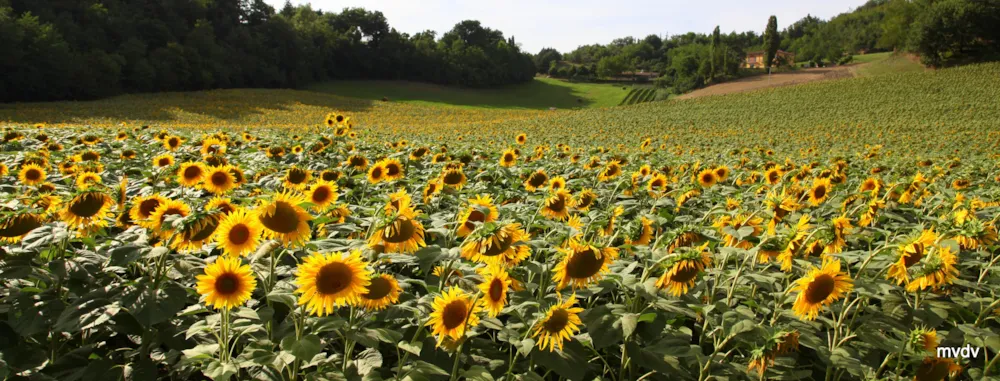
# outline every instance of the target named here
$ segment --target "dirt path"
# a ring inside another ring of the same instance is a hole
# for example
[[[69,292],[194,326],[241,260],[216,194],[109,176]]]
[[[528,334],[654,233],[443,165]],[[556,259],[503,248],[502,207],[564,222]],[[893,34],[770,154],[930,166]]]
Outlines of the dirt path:
[[[713,95],[718,95],[743,92],[766,88],[798,84],[821,80],[851,77],[855,75],[853,68],[858,65],[800,69],[796,71],[773,74],[769,77],[765,75],[747,77],[732,81],[713,85],[679,96],[673,99],[687,99]]]

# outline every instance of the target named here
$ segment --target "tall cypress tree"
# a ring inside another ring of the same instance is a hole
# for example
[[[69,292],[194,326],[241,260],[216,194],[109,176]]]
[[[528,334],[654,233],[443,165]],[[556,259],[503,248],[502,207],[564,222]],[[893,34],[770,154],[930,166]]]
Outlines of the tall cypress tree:
[[[780,43],[780,36],[777,29],[777,21],[776,16],[772,15],[769,19],[763,38],[764,40],[765,62],[765,67],[770,68],[774,59]]]
[[[711,55],[710,59],[711,67],[710,77],[715,78],[719,72],[720,66],[720,55],[722,51],[720,31],[720,27],[717,25],[713,32],[711,42]]]

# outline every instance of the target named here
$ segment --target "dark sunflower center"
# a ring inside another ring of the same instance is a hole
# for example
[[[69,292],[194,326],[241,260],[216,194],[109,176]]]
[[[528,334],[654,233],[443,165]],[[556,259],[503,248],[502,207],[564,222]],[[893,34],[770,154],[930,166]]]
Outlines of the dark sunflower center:
[[[569,321],[569,313],[564,309],[560,308],[553,311],[543,324],[544,330],[548,333],[553,334],[561,332],[567,325]]]
[[[915,243],[910,245],[905,248],[903,257],[904,263],[906,267],[910,267],[919,262],[923,258],[924,254],[925,248],[923,243]]]
[[[827,193],[826,187],[822,185],[821,185],[813,189],[813,194],[816,199],[822,199]]]
[[[383,176],[383,171],[381,167],[374,167],[371,173],[371,177],[375,179],[379,179]]]
[[[321,267],[316,276],[316,290],[321,294],[329,295],[337,293],[345,289],[350,286],[354,278],[354,272],[348,265],[338,262],[334,262]]]
[[[327,172],[323,172],[321,176],[321,178],[325,181],[333,181],[337,180],[339,176],[337,172],[329,171]]]
[[[216,186],[224,186],[229,184],[230,176],[227,172],[216,172],[212,174],[211,179],[212,184]]]
[[[297,229],[300,221],[294,206],[284,201],[275,201],[274,212],[269,215],[263,213],[259,219],[264,226],[273,231],[285,234],[295,232]]]
[[[184,178],[189,179],[195,179],[199,178],[202,174],[202,169],[196,166],[190,166],[185,169],[183,174]]]
[[[816,304],[825,300],[835,289],[835,279],[830,274],[820,274],[811,282],[810,282],[805,292],[806,294],[806,301],[811,304]]]
[[[0,223],[0,237],[20,237],[41,226],[43,221],[41,217],[30,214],[21,214],[12,218],[5,223]]]
[[[81,155],[81,158],[86,161],[94,161],[99,159],[99,154],[95,152],[91,151],[88,151]]]
[[[359,167],[364,165],[364,159],[359,157],[351,157],[350,162],[351,166]]]
[[[490,284],[489,291],[489,296],[492,301],[500,301],[503,295],[504,287],[503,281],[499,279],[493,279]]]
[[[714,181],[714,174],[710,173],[705,173],[707,174],[703,174],[701,178],[702,182],[707,183]]]
[[[158,160],[157,165],[162,167],[170,165],[170,160],[166,158],[162,158]]]
[[[215,231],[218,226],[218,219],[210,216],[194,223],[189,230],[185,231],[184,236],[190,241],[201,241],[209,238]]]
[[[229,295],[233,294],[238,291],[240,283],[240,279],[234,274],[226,273],[221,275],[216,278],[215,287],[215,293],[223,295]]]
[[[446,329],[454,329],[464,325],[467,315],[467,307],[465,302],[460,300],[455,300],[446,305],[443,309],[442,314],[442,321]]]
[[[371,281],[368,287],[368,293],[363,295],[364,298],[373,300],[380,299],[388,295],[392,290],[392,286],[389,280],[385,279],[382,277],[376,277],[371,279]]]
[[[445,184],[450,185],[456,185],[462,182],[462,176],[461,172],[457,171],[449,171],[444,175],[443,179]]]
[[[25,178],[30,181],[35,181],[40,180],[42,176],[41,171],[33,168],[28,170],[25,174]]]
[[[512,155],[508,153],[503,156],[503,161],[506,162],[512,162],[514,159],[513,155]]]
[[[545,175],[536,173],[532,175],[529,179],[529,184],[533,186],[534,187],[540,187],[546,182],[547,178]]]
[[[918,381],[938,381],[946,379],[950,370],[947,362],[943,361],[929,361],[921,364],[916,373],[915,380]]]
[[[595,275],[600,271],[604,263],[604,259],[602,254],[588,247],[586,250],[576,253],[566,266],[566,272],[571,278],[580,279],[585,279]]]
[[[321,186],[313,191],[311,195],[311,200],[315,203],[323,203],[329,200],[331,193],[329,188],[325,186]]]
[[[401,172],[402,168],[398,165],[394,164],[391,164],[386,166],[386,174],[389,176],[395,176],[399,174]]]
[[[682,269],[678,270],[671,279],[676,282],[687,282],[695,278],[700,271],[697,266],[687,266]]]
[[[466,220],[465,226],[469,229],[474,229],[475,227],[474,222],[479,222],[481,223],[485,221],[486,217],[484,213],[477,209],[473,209],[469,214]]]
[[[301,184],[306,180],[307,176],[307,172],[299,169],[292,169],[288,171],[288,176],[287,178],[290,183],[297,184]]]
[[[236,245],[241,245],[245,243],[249,240],[251,233],[249,228],[244,224],[240,223],[232,227],[228,233],[227,238],[229,243]]]
[[[655,180],[654,180],[652,184],[651,184],[653,188],[662,188],[665,184],[665,182],[661,179],[657,179]]]
[[[481,254],[485,256],[496,256],[502,254],[508,250],[513,243],[513,236],[509,234],[500,237],[500,240],[493,239],[486,242],[490,242],[494,243],[483,252]],[[496,234],[499,235],[499,232]]]
[[[556,212],[561,212],[565,210],[566,204],[566,200],[561,196],[557,197],[549,201],[548,207],[551,211]]]
[[[410,239],[416,233],[416,227],[413,221],[406,217],[400,216],[386,229],[384,236],[384,241],[391,243],[401,243]]]
[[[92,217],[98,213],[105,204],[105,198],[103,195],[94,193],[88,193],[81,195],[68,205],[70,210],[75,216],[87,218]]]
[[[170,147],[175,148],[180,144],[179,140],[174,138],[170,138],[172,139],[169,139],[168,143]]]
[[[580,208],[584,208],[590,206],[594,199],[591,195],[587,194],[585,194],[580,197],[580,201],[579,206]]]

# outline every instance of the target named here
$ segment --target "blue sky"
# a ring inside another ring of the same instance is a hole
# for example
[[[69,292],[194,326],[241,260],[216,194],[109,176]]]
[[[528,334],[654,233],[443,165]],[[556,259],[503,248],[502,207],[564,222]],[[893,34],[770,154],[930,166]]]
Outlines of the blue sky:
[[[757,1],[735,0],[695,1],[685,0],[635,0],[629,1],[563,0],[553,1],[533,0],[292,0],[293,5],[311,3],[314,9],[338,12],[346,7],[359,7],[383,12],[391,26],[402,32],[412,34],[428,29],[437,31],[439,35],[449,30],[459,21],[469,19],[479,20],[484,26],[501,30],[508,38],[512,34],[525,51],[536,53],[543,47],[553,47],[562,52],[570,51],[581,45],[596,43],[605,44],[618,37],[633,36],[640,38],[650,34],[669,35],[693,32],[710,33],[718,24],[723,32],[752,30],[762,33],[770,15],[776,15],[780,29],[809,14],[826,19],[862,5],[866,0],[775,0]],[[264,0],[279,10],[286,0]]]

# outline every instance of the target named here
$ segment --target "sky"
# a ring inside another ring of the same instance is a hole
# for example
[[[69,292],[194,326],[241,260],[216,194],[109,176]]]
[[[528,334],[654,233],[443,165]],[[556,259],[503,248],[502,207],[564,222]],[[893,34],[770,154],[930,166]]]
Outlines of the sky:
[[[598,43],[607,44],[616,38],[632,36],[640,39],[651,34],[665,36],[695,32],[709,34],[717,24],[723,33],[753,30],[762,34],[770,15],[777,16],[779,30],[809,14],[824,19],[849,11],[863,4],[866,0],[777,0],[757,1],[735,0],[635,0],[628,1],[567,0],[291,0],[293,4],[311,4],[314,9],[337,12],[350,6],[382,11],[392,28],[411,35],[428,29],[437,31],[439,36],[463,20],[479,20],[483,26],[502,31],[506,37],[514,36],[525,52],[536,53],[544,47],[552,47],[564,53],[583,45]],[[286,0],[264,0],[279,11]]]

